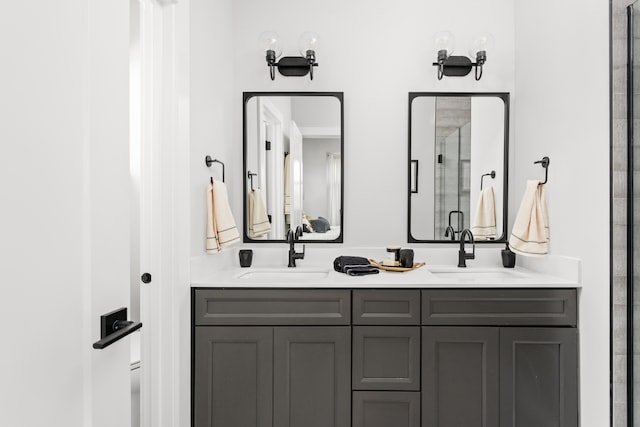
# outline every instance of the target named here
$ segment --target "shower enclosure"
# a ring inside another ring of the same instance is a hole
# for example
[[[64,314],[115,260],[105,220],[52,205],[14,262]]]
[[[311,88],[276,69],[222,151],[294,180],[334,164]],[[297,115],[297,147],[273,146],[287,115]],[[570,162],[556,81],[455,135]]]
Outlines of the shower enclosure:
[[[435,127],[435,135],[434,156],[436,163],[434,181],[434,235],[437,239],[458,238],[461,231],[466,228],[470,228],[470,186],[471,130],[471,99],[437,99]],[[446,231],[450,226],[454,231],[447,235]]]
[[[640,253],[640,235],[635,235],[640,229],[640,194],[635,191],[635,178],[640,179],[640,158],[634,159],[636,150],[640,154],[640,40],[640,3],[636,2],[629,5],[617,0],[612,3],[613,8],[612,19],[612,97],[615,101],[612,108],[612,267],[612,316],[611,377],[613,389],[612,398],[612,425],[616,427],[640,425],[640,392],[635,388],[635,384],[640,384],[640,345],[633,342],[640,336],[640,315],[633,314],[640,307],[640,293],[634,290],[636,278],[640,279],[640,262],[634,262],[636,253]],[[626,78],[614,78],[625,74]]]

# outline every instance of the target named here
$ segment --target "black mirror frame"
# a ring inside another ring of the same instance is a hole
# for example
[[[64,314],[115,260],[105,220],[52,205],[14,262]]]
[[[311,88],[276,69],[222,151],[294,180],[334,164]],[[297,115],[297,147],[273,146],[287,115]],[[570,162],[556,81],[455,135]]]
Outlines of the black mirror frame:
[[[459,240],[436,240],[418,239],[413,236],[411,232],[411,185],[412,181],[411,170],[411,153],[412,103],[414,99],[421,97],[458,97],[462,96],[475,97],[492,97],[501,99],[504,103],[504,151],[503,204],[503,213],[502,234],[500,238],[495,240],[479,241],[474,242],[477,244],[505,244],[508,240],[507,229],[508,231],[508,192],[509,162],[509,126],[510,92],[504,92],[409,92],[408,103],[408,161],[407,165],[408,169],[407,192],[408,198],[407,229],[408,243],[459,243]]]
[[[341,226],[340,233],[336,239],[330,240],[314,240],[300,239],[299,242],[304,243],[343,243],[344,229],[344,154],[344,92],[243,92],[243,173],[242,177],[243,189],[243,222],[242,226],[243,230],[242,234],[244,243],[286,243],[288,239],[252,239],[248,236],[247,229],[248,213],[247,170],[247,165],[246,158],[248,150],[247,143],[247,103],[252,97],[301,96],[330,97],[337,98],[340,104],[340,137],[341,173],[340,222]]]

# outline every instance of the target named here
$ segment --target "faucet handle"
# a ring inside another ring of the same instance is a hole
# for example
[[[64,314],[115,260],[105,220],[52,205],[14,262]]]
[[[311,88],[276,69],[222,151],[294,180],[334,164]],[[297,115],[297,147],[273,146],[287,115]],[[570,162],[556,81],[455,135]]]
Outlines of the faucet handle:
[[[307,245],[303,244],[303,248],[302,252],[297,254],[299,257],[299,259],[304,259],[306,250],[306,246]]]

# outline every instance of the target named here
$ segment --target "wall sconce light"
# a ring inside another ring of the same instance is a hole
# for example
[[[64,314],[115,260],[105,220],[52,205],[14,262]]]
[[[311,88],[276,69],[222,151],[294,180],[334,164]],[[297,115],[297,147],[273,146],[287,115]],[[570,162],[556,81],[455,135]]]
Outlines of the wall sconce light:
[[[485,33],[476,37],[469,51],[471,58],[476,58],[474,63],[469,57],[463,56],[452,56],[455,46],[455,40],[452,34],[446,30],[435,34],[435,45],[437,52],[437,61],[432,64],[438,67],[438,80],[441,80],[443,76],[467,76],[475,67],[475,80],[480,80],[482,76],[483,66],[487,59],[487,51],[493,47],[494,40],[492,35]]]
[[[286,56],[275,62],[282,55],[282,48],[280,45],[279,37],[275,32],[267,31],[260,35],[260,44],[265,51],[267,64],[270,70],[270,74],[271,80],[275,80],[275,69],[277,68],[280,74],[284,76],[304,76],[308,74],[313,81],[313,67],[317,67],[316,56],[316,52],[318,41],[318,37],[316,33],[310,32],[306,32],[301,35],[299,39],[299,47],[301,56]]]

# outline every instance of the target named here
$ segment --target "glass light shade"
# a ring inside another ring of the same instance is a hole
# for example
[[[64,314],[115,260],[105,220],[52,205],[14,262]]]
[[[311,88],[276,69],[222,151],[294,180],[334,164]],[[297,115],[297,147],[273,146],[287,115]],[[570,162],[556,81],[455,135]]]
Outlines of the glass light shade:
[[[266,52],[268,50],[272,50],[275,52],[276,58],[280,57],[282,54],[282,48],[280,44],[280,39],[278,34],[272,31],[266,31],[261,33],[259,37],[259,42],[260,48]]]
[[[482,51],[489,51],[493,49],[495,45],[495,39],[491,34],[487,33],[482,33],[475,37],[469,50],[469,55],[473,61],[477,57],[477,52]]]
[[[455,48],[455,39],[452,33],[445,31],[441,31],[436,33],[434,37],[434,43],[436,52],[443,50],[447,51],[447,55],[450,56]]]
[[[311,50],[315,52],[317,51],[318,43],[319,39],[317,34],[313,32],[304,32],[299,39],[299,50],[302,56],[306,57],[307,51]]]

